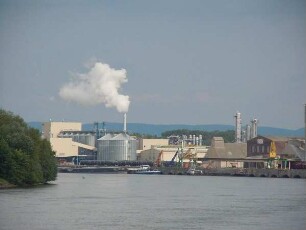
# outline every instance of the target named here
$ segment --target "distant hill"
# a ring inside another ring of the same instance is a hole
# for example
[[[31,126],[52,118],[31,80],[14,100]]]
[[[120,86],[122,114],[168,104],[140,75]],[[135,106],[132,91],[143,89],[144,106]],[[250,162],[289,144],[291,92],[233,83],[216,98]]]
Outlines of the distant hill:
[[[37,129],[41,131],[42,129],[42,122],[27,122],[28,125],[33,128]]]
[[[231,125],[222,125],[218,124],[206,125],[185,125],[183,124],[167,125],[145,124],[139,123],[128,123],[127,128],[130,133],[137,133],[161,136],[161,133],[167,131],[180,129],[197,130],[214,131],[218,130],[219,131],[234,130],[236,128]],[[302,128],[295,130],[286,129],[270,127],[258,127],[258,134],[260,135],[269,136],[267,135],[276,136],[301,137],[304,137],[304,128]],[[122,123],[116,123],[110,122],[105,125],[106,130],[111,131],[122,131],[123,127]],[[87,123],[82,125],[82,129],[86,131],[90,131],[94,129],[93,124]],[[41,130],[41,122],[28,122],[28,125],[34,128]],[[99,128],[102,129],[102,124],[99,124]]]
[[[186,125],[182,124],[172,125],[158,125],[152,124],[132,123],[128,123],[127,128],[130,133],[135,133],[148,134],[152,135],[161,136],[161,133],[167,131],[179,129],[197,130],[216,131],[214,130],[224,131],[233,129],[233,126],[227,125]],[[110,131],[120,131],[124,128],[123,127],[122,123],[106,123],[105,128]],[[93,124],[83,124],[83,129],[86,130],[93,130]],[[102,128],[102,125],[99,127]]]

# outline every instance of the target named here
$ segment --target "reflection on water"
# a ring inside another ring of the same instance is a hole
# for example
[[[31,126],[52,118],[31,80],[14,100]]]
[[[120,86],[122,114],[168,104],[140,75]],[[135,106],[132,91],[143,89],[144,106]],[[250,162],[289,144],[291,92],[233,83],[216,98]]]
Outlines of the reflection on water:
[[[152,229],[304,229],[306,224],[305,216],[306,210],[306,180],[298,179],[252,178],[193,176],[141,175],[113,174],[58,174],[58,180],[51,185],[28,189],[20,189],[0,190],[0,229],[16,230],[23,229],[74,229],[132,229],[137,230]]]

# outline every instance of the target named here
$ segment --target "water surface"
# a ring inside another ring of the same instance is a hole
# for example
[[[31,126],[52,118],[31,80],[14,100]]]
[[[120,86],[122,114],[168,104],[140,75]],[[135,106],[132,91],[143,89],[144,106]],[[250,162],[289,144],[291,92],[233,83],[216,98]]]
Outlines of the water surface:
[[[60,229],[71,229],[75,230],[94,229],[128,229],[139,230],[146,229],[150,230],[157,229],[260,229],[305,229],[306,223],[306,180],[300,179],[266,178],[194,176],[147,175],[112,174],[59,174],[57,180],[51,185],[27,189],[18,189],[0,190],[0,230],[39,229],[53,230]]]

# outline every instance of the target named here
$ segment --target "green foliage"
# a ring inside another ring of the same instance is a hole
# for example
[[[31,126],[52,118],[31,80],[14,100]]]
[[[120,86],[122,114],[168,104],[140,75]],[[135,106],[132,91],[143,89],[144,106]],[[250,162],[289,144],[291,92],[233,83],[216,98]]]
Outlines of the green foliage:
[[[211,141],[213,137],[223,137],[225,142],[227,143],[231,143],[235,141],[235,132],[234,130],[222,131],[211,131],[211,132],[199,130],[194,130],[181,129],[177,130],[173,130],[164,132],[161,134],[163,138],[166,138],[172,135],[182,136],[183,135],[187,135],[187,136],[191,135],[195,135],[197,136],[202,135],[203,139],[203,145],[207,145],[209,146],[211,145]]]
[[[0,109],[0,177],[3,178],[11,183],[18,185],[32,185],[55,180],[57,175],[57,172],[55,155],[51,148],[50,142],[41,139],[38,129],[29,128],[22,118],[4,110]]]
[[[40,156],[40,160],[42,168],[43,178],[44,178],[44,182],[56,180],[57,170],[55,155],[51,148],[50,142],[46,140],[42,140],[40,143],[40,152],[41,152]]]
[[[138,137],[136,138],[151,139],[156,139],[161,138],[156,135],[147,134],[133,133],[129,134],[132,136]]]

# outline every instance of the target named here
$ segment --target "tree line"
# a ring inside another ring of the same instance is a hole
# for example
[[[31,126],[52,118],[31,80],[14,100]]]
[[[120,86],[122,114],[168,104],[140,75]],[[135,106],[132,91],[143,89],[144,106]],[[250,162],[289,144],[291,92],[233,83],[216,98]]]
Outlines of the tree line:
[[[32,185],[44,183],[55,180],[57,175],[57,167],[55,153],[53,152],[49,141],[42,139],[38,130],[33,128],[28,127],[28,126],[21,117],[17,116],[10,112],[0,109],[0,178],[2,178],[13,184],[22,186],[25,185]]]

